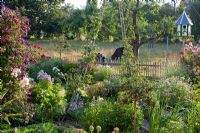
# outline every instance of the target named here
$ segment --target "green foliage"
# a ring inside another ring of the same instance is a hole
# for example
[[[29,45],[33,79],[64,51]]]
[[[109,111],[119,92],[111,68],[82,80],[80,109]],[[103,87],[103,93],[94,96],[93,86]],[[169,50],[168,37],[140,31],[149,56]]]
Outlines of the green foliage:
[[[199,103],[194,101],[193,101],[190,107],[188,108],[183,108],[183,106],[177,106],[173,108],[169,109],[159,106],[156,105],[155,107],[149,107],[148,111],[149,115],[150,127],[150,132],[159,133],[161,132],[166,133],[170,132],[174,133],[179,132],[184,132],[195,133],[199,132],[199,128],[200,120],[198,116],[200,112]]]
[[[18,11],[12,10],[1,4],[0,27],[1,31],[0,36],[1,40],[0,45],[0,98],[0,129],[8,128],[15,125],[28,123],[29,119],[28,117],[26,118],[28,110],[28,107],[26,107],[27,101],[27,96],[26,94],[27,90],[27,86],[22,85],[26,79],[26,70],[28,65],[35,59],[36,51],[33,47],[29,46],[27,41],[25,39],[30,29],[29,21],[27,17],[22,17]],[[26,111],[27,108],[27,113]]]
[[[17,9],[16,8],[22,13],[22,15],[26,16],[30,19],[31,25],[31,34],[37,37],[41,37],[42,32],[48,35],[49,36],[53,35],[51,34],[56,34],[61,32],[60,29],[61,29],[60,20],[62,20],[62,13],[60,9],[60,4],[64,2],[64,0],[54,0],[36,1],[22,1],[18,0],[20,1],[0,1],[0,4],[4,4],[9,7],[13,9]]]
[[[192,104],[192,107],[189,111],[187,117],[188,127],[188,131],[192,133],[198,133],[200,130],[200,117],[199,119],[200,111],[200,102],[195,102],[195,100]]]
[[[200,16],[199,11],[200,13],[200,1],[196,0],[196,1],[193,0],[192,4],[191,2],[191,7],[192,7],[189,11],[190,16],[192,21],[194,24],[194,26],[192,28],[192,33],[194,36],[196,40],[198,40],[200,36],[199,34],[200,30],[200,23],[199,25]]]
[[[36,80],[37,79],[37,75],[40,70],[44,70],[45,72],[52,76],[54,75],[53,70],[52,70],[55,65],[56,67],[59,63],[59,60],[57,59],[51,59],[45,58],[43,59],[42,59],[38,62],[37,63],[33,63],[29,68],[28,70],[29,76],[30,77]]]
[[[155,88],[156,86],[156,89],[157,97],[161,106],[168,107],[175,107],[177,105],[183,106],[183,107],[188,105],[191,99],[191,85],[189,85],[183,78],[173,77],[169,77],[171,78],[162,79],[156,83]]]
[[[106,97],[104,96],[109,97],[117,97],[117,95],[121,88],[122,84],[121,78],[119,77],[113,77],[109,78],[109,79],[104,81],[104,86],[106,90],[100,93],[100,96],[103,96]]]
[[[98,97],[99,96],[106,98],[116,98],[117,100],[117,95],[121,88],[122,84],[121,79],[118,77],[111,77],[103,81],[97,82],[94,84],[87,86],[86,90],[85,90],[87,94],[87,97],[88,95],[91,99],[94,96]]]
[[[93,77],[94,75],[94,80],[98,81],[102,81],[109,78],[113,73],[112,67],[111,69],[109,66],[99,66],[94,70],[94,74]]]
[[[115,2],[111,5],[113,6],[107,6],[105,9],[104,13],[104,17],[102,21],[102,27],[99,33],[98,38],[101,40],[109,41],[120,40],[121,36],[121,31],[119,29],[121,28],[119,15],[119,7],[118,2],[114,1]]]
[[[163,76],[164,77],[174,77],[172,76],[177,77],[184,77],[185,79],[189,79],[189,74],[188,74],[186,65],[182,64],[178,65],[179,66],[174,66],[169,64],[167,67],[167,70]]]
[[[24,127],[15,128],[6,130],[2,130],[2,131],[0,130],[1,133],[37,133],[35,132],[40,133],[72,133],[72,131],[78,131],[74,128],[70,128],[61,126],[54,125],[56,124],[48,123],[42,123],[40,124],[35,124]]]
[[[126,131],[130,130],[133,123],[133,105],[131,104],[125,105],[121,105],[118,103],[114,102],[102,101],[96,105],[92,105],[85,109],[84,112],[82,120],[85,128],[87,130],[90,125],[96,126],[99,125],[102,127],[102,132],[109,132],[113,130],[115,126],[116,127],[119,127],[121,131]],[[143,117],[143,114],[139,107],[137,107],[137,118],[138,130],[141,125]]]
[[[185,124],[183,118],[181,117],[180,110],[178,107],[173,108],[172,110],[168,111],[161,107],[150,107],[149,112],[150,128],[150,132],[156,133],[160,133],[160,132],[164,133],[173,132],[171,133],[184,132],[185,130]]]
[[[196,46],[191,43],[188,45],[186,45],[185,49],[184,47],[183,61],[188,67],[188,72],[192,81],[193,85],[193,86],[195,89],[199,89],[200,87],[200,61],[199,63],[200,58],[199,53],[200,55],[200,47],[198,45]]]
[[[123,69],[122,82],[122,91],[126,92],[126,93],[133,101],[137,101],[148,97],[148,92],[150,92],[152,90],[153,86],[149,80],[141,76],[138,71],[136,63],[136,59],[133,54],[131,46],[126,42],[125,41],[124,46],[125,48],[123,58],[122,71]]]
[[[53,71],[54,66],[55,67],[59,69],[63,74],[70,74],[75,73],[74,71],[78,68],[77,64],[69,63],[63,63],[65,62],[61,63],[62,62],[58,59],[52,59],[50,59],[46,58],[42,59],[38,62],[37,63],[33,63],[29,68],[28,70],[29,76],[30,77],[36,80],[37,82],[37,75],[40,70],[42,70],[50,75],[52,75],[50,76],[56,80],[62,77],[59,77],[59,75]],[[62,80],[63,84],[65,82],[67,82]]]
[[[67,73],[72,71],[74,69],[78,68],[78,65],[77,64],[69,63],[64,63],[58,66],[63,73]]]
[[[56,116],[61,115],[65,112],[66,104],[66,100],[64,99],[65,95],[65,91],[61,86],[60,84],[54,84],[50,81],[45,80],[41,80],[32,90],[32,95],[33,101],[36,105],[36,120],[41,121],[53,120]]]

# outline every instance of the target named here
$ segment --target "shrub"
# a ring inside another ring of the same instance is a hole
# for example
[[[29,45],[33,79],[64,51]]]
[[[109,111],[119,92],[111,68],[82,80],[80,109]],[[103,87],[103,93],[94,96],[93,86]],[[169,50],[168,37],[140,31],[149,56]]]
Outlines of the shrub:
[[[83,124],[86,130],[88,130],[89,126],[92,125],[95,127],[99,125],[102,127],[102,132],[111,132],[115,127],[119,127],[121,131],[127,131],[131,129],[133,122],[133,111],[132,104],[123,105],[119,105],[121,104],[114,102],[116,103],[105,101],[101,101],[103,102],[100,102],[96,105],[89,106],[89,107],[84,110],[83,116],[82,118]],[[138,127],[140,127],[142,122],[143,116],[143,115],[142,111],[141,111],[138,106],[137,113],[137,119]]]
[[[74,130],[74,133],[77,133],[76,130],[77,132],[77,129],[70,127],[57,126],[57,125],[50,123],[42,123],[40,124],[36,124],[30,125],[26,127],[22,127],[11,129],[1,131],[0,129],[0,132],[3,133],[51,133],[49,132],[54,133],[73,133]]]
[[[50,81],[46,80],[40,80],[38,84],[32,89],[32,100],[36,105],[36,117],[35,115],[36,120],[43,121],[52,120],[57,116],[63,114],[65,111],[66,104],[66,100],[64,99],[65,95],[65,90],[63,89],[62,88],[60,84],[54,84]]]
[[[165,72],[163,77],[175,77],[173,76],[178,77],[184,77],[188,79],[189,79],[189,74],[188,74],[186,65],[182,64],[181,64],[177,66],[171,65],[173,66],[168,66],[167,69],[166,74]]]
[[[149,112],[150,131],[150,132],[157,133],[165,133],[170,132],[175,133],[180,132],[184,132],[185,126],[186,125],[184,121],[183,116],[179,113],[181,109],[180,109],[177,107],[176,107],[169,111],[166,111],[164,108],[160,107],[150,107]]]
[[[63,63],[65,64],[61,64],[60,63],[59,68],[63,73],[67,73],[72,71],[74,69],[78,68],[78,65],[77,64],[69,63]]]
[[[31,47],[25,38],[27,35],[30,29],[29,21],[27,17],[22,17],[20,13],[17,11],[12,10],[8,8],[1,4],[0,23],[0,52],[0,77],[2,84],[0,91],[0,128],[7,128],[12,125],[12,126],[26,123],[24,113],[28,113],[24,110],[26,110],[27,98],[26,94],[27,88],[25,87],[28,83],[26,75],[26,70],[30,63],[36,61],[35,56],[39,54],[37,48]]]
[[[30,77],[36,80],[37,80],[37,76],[39,75],[37,75],[40,70],[42,70],[52,76],[54,75],[54,73],[52,69],[53,69],[53,67],[58,65],[59,64],[59,60],[55,59],[43,58],[45,59],[42,59],[38,62],[31,65],[28,70],[29,74]]]
[[[190,98],[191,90],[191,86],[186,82],[185,82],[183,78],[173,77],[169,77],[171,78],[163,79],[162,79],[156,83],[156,86],[155,84],[157,91],[156,89],[158,99],[161,106],[165,106],[174,107],[177,105],[182,105],[182,106],[186,105],[190,102],[191,96]]]
[[[66,81],[65,77],[70,73],[70,74],[74,72],[72,71],[77,68],[77,65],[76,64],[68,63],[63,63],[61,64],[60,60],[57,59],[45,58],[43,59],[42,59],[38,62],[31,65],[28,70],[29,72],[29,76],[34,79],[37,80],[38,72],[40,72],[42,70],[47,73],[53,78],[55,82],[61,83],[65,83]],[[60,71],[58,72],[59,71],[54,71],[56,70],[55,69]]]
[[[188,128],[189,132],[194,133],[198,133],[200,130],[200,116],[199,118],[200,114],[200,102],[193,102],[192,105],[192,107],[189,111],[187,117]]]
[[[191,43],[190,42],[188,46],[187,43],[185,49],[184,47],[183,62],[188,66],[188,70],[191,78],[194,85],[195,90],[196,89],[200,88],[200,63],[199,59],[200,61],[200,55],[199,57],[200,51],[200,47],[198,45],[196,46]]]
[[[111,68],[108,66],[98,66],[95,71],[93,77],[94,75],[94,79],[97,81],[102,81],[109,78],[112,74],[113,73],[112,68]]]
[[[112,77],[107,80],[101,81],[94,84],[90,85],[86,88],[86,92],[88,96],[92,97],[94,96],[109,97],[116,97],[116,96],[120,89],[121,83],[120,78],[118,77]]]

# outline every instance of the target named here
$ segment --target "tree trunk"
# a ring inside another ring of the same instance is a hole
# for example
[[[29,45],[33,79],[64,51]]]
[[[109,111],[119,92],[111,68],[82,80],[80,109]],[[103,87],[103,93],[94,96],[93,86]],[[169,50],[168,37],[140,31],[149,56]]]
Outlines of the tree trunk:
[[[139,51],[140,43],[133,43],[135,42],[132,43],[134,55],[137,59],[139,55]]]
[[[137,116],[136,112],[137,114],[136,104],[136,100],[134,100],[134,133],[136,133],[136,129],[137,125],[136,127],[137,124],[136,119],[137,121]]]
[[[132,42],[133,49],[135,57],[138,58],[138,53],[139,55],[138,50],[141,44],[140,42],[141,40],[140,39],[140,35],[138,27],[138,14],[139,10],[140,2],[141,1],[137,0],[136,3],[135,9],[133,11],[133,16],[132,14],[133,22],[134,30],[135,34],[135,38]]]

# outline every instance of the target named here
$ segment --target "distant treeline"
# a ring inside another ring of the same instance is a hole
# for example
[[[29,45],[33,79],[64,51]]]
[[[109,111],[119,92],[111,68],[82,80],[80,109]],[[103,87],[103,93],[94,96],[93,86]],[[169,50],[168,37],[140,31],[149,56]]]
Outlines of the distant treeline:
[[[68,39],[85,39],[90,38],[95,34],[91,34],[97,30],[99,30],[97,37],[97,39],[101,40],[110,41],[120,40],[122,37],[120,15],[121,10],[123,10],[124,14],[125,25],[126,29],[125,30],[127,35],[134,38],[134,27],[132,23],[132,15],[134,15],[130,11],[136,8],[135,3],[137,2],[129,0],[125,0],[126,5],[124,5],[122,9],[119,9],[119,4],[120,4],[118,0],[103,0],[102,6],[105,6],[103,13],[102,11],[103,7],[99,8],[97,6],[97,0],[87,0],[87,6],[83,9],[78,9],[68,4],[64,4],[64,0],[8,0],[4,1],[0,0],[0,4],[4,4],[9,7],[20,11],[22,15],[27,16],[30,20],[31,27],[31,31],[28,37],[39,38],[43,37],[46,38],[50,38],[57,37],[63,35]],[[158,2],[140,2],[140,9],[138,15],[138,28],[143,38],[148,38],[159,32],[163,32],[163,36],[167,35],[171,37],[171,38],[175,38],[175,23],[176,19],[180,16],[186,4],[183,1],[178,7],[174,8],[173,0],[171,4],[158,4]],[[199,38],[200,28],[200,1],[195,0],[190,3],[190,9],[186,11],[190,16],[194,24],[192,29],[192,33],[195,37],[195,39]],[[101,22],[99,21],[101,16],[103,16],[103,20]],[[95,28],[101,25],[100,29]]]

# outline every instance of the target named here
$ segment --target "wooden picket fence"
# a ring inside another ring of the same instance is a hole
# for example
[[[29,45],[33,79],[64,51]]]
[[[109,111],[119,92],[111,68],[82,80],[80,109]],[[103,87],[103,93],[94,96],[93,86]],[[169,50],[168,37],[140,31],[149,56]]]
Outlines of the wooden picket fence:
[[[178,57],[174,58],[169,58],[168,61],[164,60],[160,61],[138,61],[137,64],[138,69],[141,75],[148,77],[160,77],[168,72],[170,67],[174,68],[179,66],[180,64],[180,58]],[[95,62],[95,64],[102,65],[107,65],[113,68],[114,70],[114,74],[116,75],[120,75],[122,71],[120,65],[121,65],[121,61],[119,60],[114,61],[110,60],[107,59],[105,62]],[[75,63],[79,61],[79,58],[73,57],[75,58],[71,58],[67,60]]]

